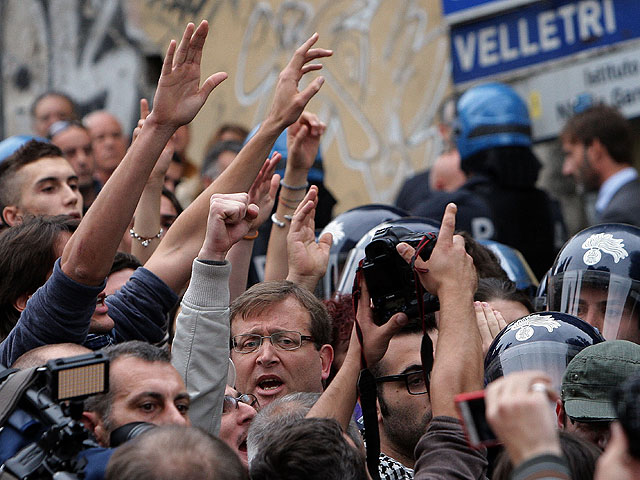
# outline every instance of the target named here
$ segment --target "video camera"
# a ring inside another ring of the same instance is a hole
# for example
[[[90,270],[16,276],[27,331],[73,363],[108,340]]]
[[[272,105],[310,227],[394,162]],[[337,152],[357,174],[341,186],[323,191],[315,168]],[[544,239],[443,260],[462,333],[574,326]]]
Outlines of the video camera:
[[[403,241],[415,248],[420,248],[419,256],[425,261],[429,259],[438,237],[433,233],[417,233],[400,226],[390,226],[377,231],[371,241],[365,248],[365,257],[361,267],[373,305],[374,321],[378,326],[387,322],[395,313],[403,312],[409,317],[409,321],[415,321],[419,319],[420,311],[418,301],[418,291],[411,266],[397,253],[396,246]],[[437,297],[425,291],[422,300],[424,307],[423,313],[427,315],[439,310],[439,302]],[[430,320],[429,327],[435,327],[435,320]]]
[[[16,371],[6,369],[0,373],[0,460],[0,479],[44,479],[48,478],[65,479],[83,478],[82,470],[87,462],[77,458],[79,453],[90,448],[98,447],[80,421],[84,405],[83,400],[92,395],[108,392],[109,386],[109,359],[102,351],[89,354],[49,361],[45,366]]]

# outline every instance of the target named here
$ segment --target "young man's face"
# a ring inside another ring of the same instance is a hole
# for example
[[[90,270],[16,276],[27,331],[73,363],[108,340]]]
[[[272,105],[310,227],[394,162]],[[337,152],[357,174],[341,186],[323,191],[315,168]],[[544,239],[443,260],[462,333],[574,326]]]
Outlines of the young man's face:
[[[283,350],[275,347],[267,337],[256,351],[249,353],[240,353],[232,350],[231,354],[237,371],[237,387],[241,392],[254,394],[262,407],[279,398],[292,392],[322,392],[324,379],[328,377],[333,356],[333,351],[330,345],[324,345],[318,350],[312,341],[303,340],[300,348],[293,350]],[[233,320],[231,330],[232,336],[243,334],[256,334],[267,336],[277,332],[294,331],[310,337],[310,314],[294,297],[290,297],[263,310],[259,314]]]
[[[45,157],[22,167],[17,173],[15,180],[20,186],[20,197],[18,205],[5,207],[4,217],[11,226],[21,222],[25,215],[70,215],[76,218],[82,218],[82,197],[78,188],[78,177],[69,162],[61,157]]]

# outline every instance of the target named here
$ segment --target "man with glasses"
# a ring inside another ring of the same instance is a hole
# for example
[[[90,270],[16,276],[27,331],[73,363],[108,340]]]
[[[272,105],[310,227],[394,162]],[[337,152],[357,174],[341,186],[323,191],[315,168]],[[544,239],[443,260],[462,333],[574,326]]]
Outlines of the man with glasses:
[[[257,412],[256,409],[260,407],[257,398],[251,394],[241,394],[230,386],[226,386],[224,397],[220,430],[218,436],[235,451],[244,465],[248,468],[247,445],[247,436],[250,424]]]
[[[381,479],[413,479],[414,450],[432,417],[431,406],[422,368],[420,349],[422,338],[421,328],[416,325],[411,327],[407,326],[393,337],[383,358],[371,370],[376,379],[378,403],[378,423],[380,435],[380,459],[379,470]]]
[[[308,392],[322,392],[333,358],[333,350],[330,344],[331,326],[330,318],[324,306],[313,294],[291,282],[283,281],[272,281],[254,285],[235,300],[231,306],[232,359],[236,366],[238,376],[237,385],[241,391],[254,394],[263,406],[289,393],[301,391]]]

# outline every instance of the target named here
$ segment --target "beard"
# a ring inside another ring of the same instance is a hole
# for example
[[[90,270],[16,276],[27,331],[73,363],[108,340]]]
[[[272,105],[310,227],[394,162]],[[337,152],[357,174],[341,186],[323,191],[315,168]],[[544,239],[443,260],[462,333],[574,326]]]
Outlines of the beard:
[[[426,431],[427,426],[432,418],[432,412],[430,408],[426,411],[422,417],[417,417],[414,409],[407,407],[399,407],[401,408],[390,409],[384,418],[383,427],[385,433],[387,437],[402,454],[409,458],[413,458],[415,447],[422,436]]]

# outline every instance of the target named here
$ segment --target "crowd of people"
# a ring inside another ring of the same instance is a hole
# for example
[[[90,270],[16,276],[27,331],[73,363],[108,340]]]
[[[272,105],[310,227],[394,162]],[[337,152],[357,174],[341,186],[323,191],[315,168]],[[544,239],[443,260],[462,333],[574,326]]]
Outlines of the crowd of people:
[[[315,33],[296,50],[279,76],[269,113],[252,133],[240,125],[223,125],[213,133],[199,175],[186,153],[190,123],[227,74],[220,71],[201,81],[201,60],[209,24],[188,24],[180,41],[169,44],[152,104],[141,99],[139,123],[129,139],[114,114],[94,111],[80,119],[70,96],[48,91],[33,101],[33,135],[11,137],[0,143],[0,365],[0,395],[12,408],[0,406],[0,461],[13,478],[26,478],[20,453],[34,443],[53,451],[47,425],[15,386],[21,373],[39,371],[52,360],[102,352],[109,358],[108,391],[87,397],[71,426],[87,432],[88,441],[64,467],[76,466],[85,478],[130,479],[599,479],[640,479],[640,181],[632,165],[633,135],[628,121],[612,107],[596,104],[570,118],[559,138],[566,156],[562,169],[583,191],[597,192],[592,225],[567,240],[560,205],[536,185],[541,165],[532,148],[531,124],[525,102],[507,85],[492,83],[477,86],[444,104],[441,127],[445,148],[430,170],[406,181],[395,205],[366,205],[331,218],[335,200],[324,185],[318,145],[327,125],[305,108],[325,82],[323,76],[307,79],[333,51],[318,47]],[[470,416],[471,399],[485,399]],[[42,465],[37,478],[50,478]]]

